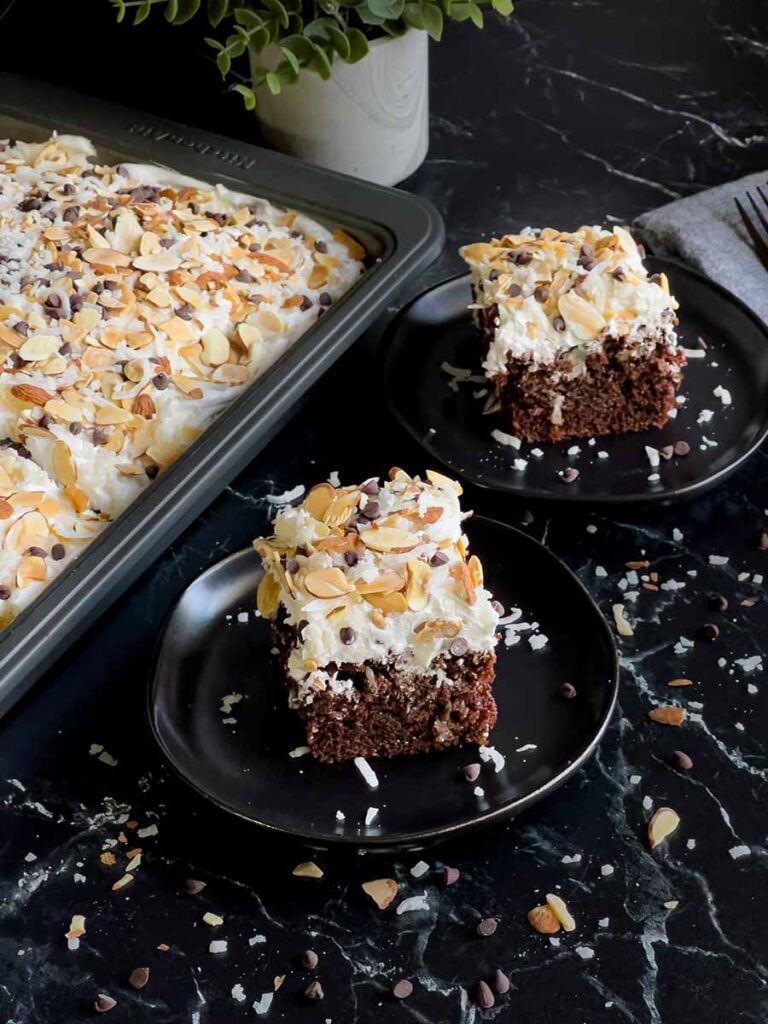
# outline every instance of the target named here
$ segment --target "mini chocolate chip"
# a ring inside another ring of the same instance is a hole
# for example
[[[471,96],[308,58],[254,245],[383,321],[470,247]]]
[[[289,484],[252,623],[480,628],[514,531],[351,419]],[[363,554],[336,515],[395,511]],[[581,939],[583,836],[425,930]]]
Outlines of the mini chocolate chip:
[[[666,445],[659,449],[659,454],[661,458],[667,461],[671,458],[674,452],[674,448],[673,445]]]
[[[504,617],[505,613],[505,609],[503,605],[498,600],[494,599],[490,602],[492,607],[500,617]]]
[[[5,585],[0,585],[0,600],[8,600],[11,596],[11,591],[9,587]]]
[[[318,1001],[324,999],[324,992],[321,985],[318,981],[314,980],[310,984],[305,990],[304,994],[306,998],[312,1001]]]
[[[303,952],[301,958],[301,963],[304,968],[309,970],[313,970],[318,966],[319,960],[318,954],[313,950],[310,949]]]
[[[369,520],[375,520],[380,514],[379,506],[378,502],[372,501],[368,501],[363,509],[362,507],[360,514],[365,518]]]
[[[344,553],[344,560],[347,566],[351,567],[357,564],[359,560],[359,556],[354,550],[349,550]]]
[[[479,1006],[484,1009],[491,1009],[495,1004],[495,998],[492,991],[486,982],[482,980],[478,982],[476,993],[476,1001]]]
[[[311,299],[306,295],[302,295],[300,305],[299,303],[299,308],[302,312],[312,308],[313,303]]]
[[[304,629],[305,630],[309,624],[308,620],[300,620],[297,626],[297,633],[300,640],[303,640]]]
[[[429,562],[430,566],[437,567],[447,564],[449,560],[448,556],[442,551],[437,551],[430,557]]]
[[[168,388],[170,382],[168,376],[164,372],[160,372],[152,378],[153,385],[159,390],[164,390]]]
[[[80,207],[77,205],[73,205],[64,210],[62,217],[65,222],[72,223],[76,221],[80,214]]]
[[[533,258],[532,254],[528,251],[523,250],[517,253],[514,257],[514,261],[517,265],[524,266],[530,264]]]
[[[322,240],[315,240],[314,247],[317,252],[324,253],[328,253],[328,247],[326,242]]]
[[[70,424],[69,430],[72,435],[76,436],[82,432],[83,428],[82,424],[78,422],[74,422]]]
[[[44,559],[48,558],[48,552],[44,549],[38,546],[32,546],[24,553],[30,556],[40,557]]]
[[[559,691],[560,695],[565,699],[569,700],[575,698],[577,695],[577,691],[575,686],[569,682],[565,682],[560,686]]]
[[[689,755],[682,751],[677,750],[673,752],[672,759],[673,766],[682,771],[690,771],[693,767],[693,762]]]
[[[351,645],[356,640],[356,634],[353,628],[347,626],[340,629],[339,634],[341,642],[345,645]]]
[[[192,895],[196,895],[203,891],[206,887],[207,883],[196,879],[190,878],[185,881],[185,887],[188,894]]]
[[[463,774],[467,781],[474,782],[479,778],[481,771],[481,767],[480,763],[470,763],[463,767]]]
[[[458,637],[452,641],[449,649],[451,654],[455,657],[461,657],[466,654],[469,648],[469,643],[464,637]]]
[[[248,270],[244,269],[240,269],[235,276],[235,280],[242,283],[253,283],[254,279],[252,275]]]
[[[193,313],[192,307],[186,303],[184,303],[176,309],[176,316],[185,321],[189,321],[192,319]]]
[[[561,333],[565,331],[566,327],[565,321],[562,316],[554,316],[552,323],[555,330]]]
[[[489,937],[496,932],[498,925],[498,920],[494,918],[484,918],[478,924],[476,930],[477,934],[482,937]]]
[[[289,573],[294,574],[299,570],[299,565],[298,561],[294,558],[286,558],[284,564],[285,571]]]
[[[248,247],[248,251],[253,252],[258,252],[262,250],[262,246],[258,243],[251,243]]]
[[[331,295],[327,292],[323,292],[318,295],[318,301],[321,306],[330,306],[332,303],[332,299]]]
[[[533,524],[534,520],[534,515],[530,510],[526,510],[523,514],[520,521],[522,525],[527,526]]]
[[[94,1008],[97,1013],[105,1013],[113,1009],[117,1004],[116,1000],[110,996],[102,993],[101,993],[96,996],[94,1003]]]
[[[534,290],[534,297],[539,303],[544,303],[548,300],[550,293],[549,288],[543,285],[539,285]]]
[[[594,258],[594,252],[592,248],[589,244],[585,243],[580,247],[580,257],[589,259]]]
[[[23,337],[27,337],[29,333],[29,325],[24,321],[19,321],[13,325],[14,331]]]
[[[659,285],[661,284],[661,275],[657,273],[653,273],[655,274],[650,275],[648,279],[650,282]]]
[[[763,551],[768,550],[768,531],[764,530],[761,530],[758,536],[757,542],[757,546],[758,550]]]
[[[494,281],[498,279],[500,275],[500,271],[494,267],[488,274],[488,278],[490,281]]]
[[[175,239],[171,238],[163,238],[159,240],[160,246],[165,249],[170,249],[174,244]]]
[[[712,595],[711,602],[711,606],[716,610],[722,613],[726,612],[729,606],[728,598],[721,594]]]
[[[687,456],[690,452],[690,445],[685,441],[680,440],[674,443],[673,450],[675,455],[682,457]]]
[[[645,259],[646,255],[646,251],[644,246],[640,243],[637,243],[637,248],[638,254],[641,259]]]
[[[720,629],[715,623],[705,623],[700,630],[700,634],[702,638],[711,641],[718,639],[720,635]]]
[[[377,480],[373,479],[366,482],[361,489],[362,493],[369,495],[378,495],[380,492],[380,487]]]
[[[63,544],[59,543],[55,543],[51,549],[51,556],[55,562],[64,559],[66,555],[66,550]]]
[[[522,289],[517,283],[513,283],[509,285],[507,291],[509,296],[514,298],[522,295]]]
[[[98,426],[93,429],[92,441],[94,445],[99,446],[105,444],[108,438],[108,433],[104,427]]]
[[[446,866],[443,869],[443,884],[446,886],[450,886],[456,883],[460,877],[460,870],[454,867]]]
[[[506,974],[500,969],[495,969],[493,981],[493,987],[497,994],[503,995],[507,993],[511,986],[510,980]]]
[[[612,272],[612,277],[616,280],[620,282],[625,281],[625,273],[621,267],[616,267]]]
[[[134,969],[129,976],[128,981],[129,985],[135,989],[139,990],[144,988],[147,984],[149,980],[150,971],[148,967],[142,966]]]
[[[564,483],[569,484],[575,482],[579,476],[579,471],[574,467],[568,467],[562,472],[561,477]]]
[[[400,999],[406,999],[413,993],[413,984],[407,979],[400,979],[392,985],[392,993],[395,998]]]
[[[154,464],[150,464],[145,467],[145,475],[151,480],[155,480],[159,473],[159,467]]]

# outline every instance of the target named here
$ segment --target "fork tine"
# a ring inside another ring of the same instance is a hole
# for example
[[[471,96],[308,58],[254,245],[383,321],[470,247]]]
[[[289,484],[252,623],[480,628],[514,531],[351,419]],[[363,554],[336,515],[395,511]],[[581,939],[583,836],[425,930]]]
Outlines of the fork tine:
[[[768,271],[768,246],[753,223],[740,201],[737,197],[734,197],[734,201],[744,225],[751,239],[758,257],[763,265]]]
[[[754,197],[751,193],[747,192],[746,194],[759,221],[765,231],[768,232],[768,220],[757,203]],[[767,201],[759,186],[757,190],[765,204]]]

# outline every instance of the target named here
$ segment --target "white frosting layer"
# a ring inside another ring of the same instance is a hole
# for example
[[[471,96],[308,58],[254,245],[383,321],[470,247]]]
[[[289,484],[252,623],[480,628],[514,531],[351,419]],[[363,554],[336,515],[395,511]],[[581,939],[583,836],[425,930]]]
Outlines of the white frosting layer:
[[[463,534],[458,485],[442,475],[429,473],[427,482],[399,471],[375,493],[378,482],[370,481],[361,487],[337,488],[322,484],[313,490],[301,506],[281,508],[274,521],[274,537],[254,542],[267,570],[259,595],[259,608],[267,615],[281,614],[288,625],[304,624],[288,658],[288,674],[295,684],[298,699],[309,703],[318,689],[332,688],[337,694],[347,692],[352,684],[337,667],[395,660],[399,670],[424,671],[443,653],[486,652],[495,646],[498,615],[482,582],[482,568],[477,557],[467,557],[467,541]],[[377,513],[374,519],[365,518],[374,508]]]
[[[601,347],[605,337],[620,338],[640,352],[652,350],[660,336],[671,351],[676,348],[673,311],[678,308],[663,274],[650,278],[634,241],[625,229],[617,227],[610,231],[597,227],[584,227],[570,234],[549,229],[466,246],[460,251],[471,270],[476,311],[493,317],[493,335],[483,367],[490,378],[507,373],[509,360],[521,360],[537,365],[550,365],[566,356],[572,372],[581,372],[586,357]]]
[[[360,277],[363,249],[343,232],[332,232],[303,215],[159,168],[140,165],[102,166],[92,162],[95,152],[88,139],[61,135],[40,143],[0,143],[0,436],[24,445],[47,480],[46,492],[56,493],[75,515],[102,524],[117,515],[167,467],[253,379],[264,373]],[[29,584],[17,596],[15,576],[0,563],[0,585],[13,591],[0,608],[18,610],[41,588]],[[62,566],[48,564],[49,576]]]

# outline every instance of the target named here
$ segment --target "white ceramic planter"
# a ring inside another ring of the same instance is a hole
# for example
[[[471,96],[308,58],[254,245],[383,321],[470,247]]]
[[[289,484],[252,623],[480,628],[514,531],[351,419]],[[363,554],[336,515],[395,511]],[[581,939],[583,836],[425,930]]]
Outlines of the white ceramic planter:
[[[316,73],[304,72],[297,83],[287,87],[276,97],[264,86],[258,88],[256,109],[266,140],[277,149],[313,163],[381,184],[392,185],[404,179],[424,161],[428,147],[428,35],[422,31],[411,30],[399,38],[383,38],[372,41],[369,54],[361,61],[350,65],[337,59],[333,64],[332,78],[325,82]],[[252,65],[269,63],[269,54],[251,55]]]

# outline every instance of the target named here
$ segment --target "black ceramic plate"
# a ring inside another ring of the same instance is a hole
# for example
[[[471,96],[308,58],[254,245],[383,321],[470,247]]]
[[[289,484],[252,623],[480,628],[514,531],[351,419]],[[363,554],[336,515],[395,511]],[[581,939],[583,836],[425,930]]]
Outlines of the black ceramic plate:
[[[699,494],[725,478],[756,449],[768,433],[768,331],[747,307],[718,285],[674,261],[649,258],[652,271],[665,271],[680,305],[680,333],[684,347],[691,350],[702,336],[708,345],[704,358],[690,358],[681,390],[685,400],[676,417],[660,430],[597,439],[591,447],[586,440],[523,446],[519,452],[490,438],[492,429],[508,430],[499,414],[482,415],[483,401],[473,396],[484,386],[476,382],[458,384],[458,391],[451,391],[443,363],[479,374],[478,339],[467,308],[470,297],[468,277],[454,278],[420,295],[397,316],[384,340],[385,384],[392,408],[400,422],[430,453],[452,471],[479,486],[512,493],[530,499],[550,499],[598,504],[619,504],[670,501]],[[658,448],[685,439],[691,446],[690,455],[651,466],[644,447]],[[579,469],[577,482],[565,485],[557,474],[568,467]],[[733,402],[726,406],[713,391],[720,386],[728,390]],[[528,462],[523,472],[514,469],[514,460],[522,457]],[[707,423],[697,422],[707,409],[714,414]],[[566,453],[575,444],[581,451],[573,457]],[[529,455],[537,447],[544,453],[539,457]]]
[[[379,779],[379,789],[370,789],[352,763],[328,767],[307,756],[292,759],[288,753],[305,743],[299,716],[287,708],[285,688],[274,665],[267,623],[253,615],[255,590],[261,575],[260,560],[252,550],[239,551],[205,572],[185,591],[167,621],[161,638],[149,695],[150,718],[156,738],[172,765],[191,786],[222,808],[276,832],[291,835],[318,846],[339,843],[378,848],[414,846],[510,815],[548,794],[577,769],[594,750],[611,716],[617,695],[617,660],[611,631],[581,583],[552,553],[522,532],[493,521],[477,518],[467,524],[471,545],[484,564],[488,585],[508,609],[521,608],[525,623],[536,622],[549,643],[533,651],[524,629],[517,645],[499,644],[495,692],[500,716],[490,741],[507,760],[499,773],[487,762],[477,783],[484,793],[477,796],[459,769],[478,758],[477,747],[370,762]],[[565,701],[557,690],[566,679],[576,685],[578,697]],[[223,712],[222,698],[236,691],[245,697]],[[380,809],[372,824],[364,825],[370,807]]]

